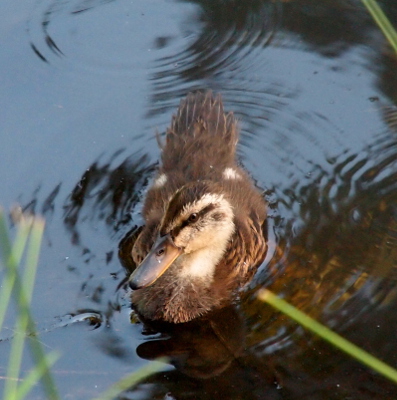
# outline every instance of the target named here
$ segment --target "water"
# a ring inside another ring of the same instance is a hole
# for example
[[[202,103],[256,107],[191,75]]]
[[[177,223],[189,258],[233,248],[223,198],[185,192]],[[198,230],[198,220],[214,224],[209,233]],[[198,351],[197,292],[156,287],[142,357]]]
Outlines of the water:
[[[1,203],[6,210],[18,202],[25,210],[45,215],[47,224],[32,306],[44,348],[61,350],[62,356],[53,369],[62,398],[89,399],[160,354],[170,356],[174,363],[129,391],[123,398],[140,399],[212,399],[217,397],[235,399],[375,399],[395,398],[397,390],[392,384],[340,353],[256,299],[256,290],[265,286],[396,368],[397,198],[396,75],[397,59],[359,1],[230,1],[226,2],[172,1],[4,1],[0,6],[0,65]],[[189,91],[208,88],[222,93],[226,109],[235,111],[241,121],[240,159],[263,190],[269,203],[269,254],[236,309],[225,309],[210,322],[159,333],[131,320],[128,293],[115,290],[126,273],[117,256],[119,243],[133,227],[141,224],[140,210],[143,196],[157,164],[159,153],[154,132],[163,133],[180,101]],[[9,314],[0,338],[0,375],[4,378],[14,320]],[[382,1],[389,18],[397,24],[397,7],[393,1]],[[24,360],[24,371],[32,365],[28,354]],[[38,387],[29,398],[42,398]]]

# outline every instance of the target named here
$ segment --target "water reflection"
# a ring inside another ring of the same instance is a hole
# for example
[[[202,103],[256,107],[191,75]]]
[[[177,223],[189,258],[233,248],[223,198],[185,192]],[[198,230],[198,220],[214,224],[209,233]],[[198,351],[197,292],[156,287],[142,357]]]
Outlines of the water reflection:
[[[145,180],[153,170],[153,166],[149,164],[147,156],[137,154],[131,155],[119,163],[118,158],[123,151],[117,151],[109,160],[101,165],[98,161],[89,166],[71,193],[64,206],[64,222],[70,233],[74,245],[82,245],[79,231],[80,221],[88,220],[103,221],[115,232],[122,226],[130,223],[133,210],[140,199],[140,193],[147,180]],[[114,166],[115,162],[120,164]]]
[[[384,41],[378,30],[360,1],[348,2],[323,0],[314,4],[311,0],[284,1],[280,0],[253,0],[242,2],[233,0],[228,2],[195,0],[188,2],[197,5],[197,12],[184,23],[184,29],[187,39],[183,47],[174,54],[157,59],[153,64],[151,76],[152,92],[148,117],[173,109],[177,105],[173,100],[183,97],[189,91],[210,87],[215,90],[221,90],[225,99],[228,99],[228,91],[243,90],[248,105],[257,105],[269,102],[269,94],[276,92],[281,97],[289,97],[291,90],[284,87],[285,80],[280,76],[276,85],[275,79],[266,76],[267,67],[270,61],[271,53],[265,50],[272,45],[283,48],[299,49],[317,53],[323,57],[334,58],[340,57],[354,46]],[[230,93],[230,98],[234,100],[232,108],[241,106],[241,98],[236,102],[235,93]],[[343,70],[344,66],[333,66],[334,71]]]
[[[169,391],[177,398],[191,398],[191,395],[209,399],[221,394],[223,398],[270,399],[280,398],[276,379],[268,365],[259,363],[247,350],[245,343],[246,330],[244,321],[240,313],[236,308],[231,306],[214,312],[206,317],[182,325],[162,324],[150,325],[145,331],[145,335],[153,335],[153,332],[161,332],[160,336],[153,337],[137,347],[137,354],[141,357],[152,360],[161,357],[167,357],[170,363],[176,367],[176,371],[151,377],[143,382],[142,386],[155,382],[161,383],[154,389],[157,395],[165,394]],[[132,394],[141,392],[141,385],[131,390]],[[152,398],[153,392],[142,398]]]
[[[285,3],[285,11],[283,15],[283,27],[290,32],[296,34],[311,51],[316,51],[326,57],[338,57],[352,46],[365,43],[371,40],[371,35],[376,32],[376,27],[374,27],[371,18],[365,9],[359,1],[348,2],[339,0],[334,1],[327,0],[314,3],[309,0],[303,0],[299,1],[290,1]]]
[[[394,297],[396,280],[396,258],[393,250],[395,241],[397,225],[395,204],[397,195],[396,186],[397,141],[388,135],[381,135],[376,143],[367,147],[359,154],[343,154],[334,160],[334,166],[331,174],[327,171],[318,170],[309,184],[296,185],[293,190],[287,189],[279,196],[285,207],[298,211],[291,226],[286,225],[284,234],[288,235],[291,245],[285,267],[275,281],[273,286],[276,292],[293,297],[299,307],[317,315],[334,311],[349,304],[350,298],[356,296],[376,307],[382,306],[385,296],[389,301]],[[350,322],[359,317],[361,311],[357,308],[349,317]],[[380,290],[384,290],[389,293],[381,295]]]
[[[167,357],[170,363],[183,373],[191,377],[205,379],[219,375],[229,368],[232,361],[240,357],[244,347],[245,331],[242,318],[234,307],[228,307],[217,311],[206,317],[181,325],[146,323],[145,336],[160,331],[161,336],[147,341],[137,347],[137,353],[140,357],[151,360],[162,357]]]

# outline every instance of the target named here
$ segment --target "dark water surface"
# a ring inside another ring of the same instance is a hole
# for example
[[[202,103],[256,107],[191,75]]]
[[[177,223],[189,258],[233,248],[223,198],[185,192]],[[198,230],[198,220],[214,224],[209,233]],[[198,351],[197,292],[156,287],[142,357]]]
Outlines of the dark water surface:
[[[397,399],[397,387],[339,352],[256,299],[258,289],[265,286],[381,359],[397,368],[397,59],[359,1],[326,0],[272,1],[3,0],[0,6],[0,170],[1,204],[7,209],[17,202],[26,210],[46,216],[47,224],[32,306],[43,346],[63,353],[53,371],[63,399],[89,399],[159,355],[170,355],[177,368],[169,365],[119,398],[133,399]],[[117,256],[119,241],[134,227],[142,223],[139,209],[159,156],[154,132],[163,132],[180,101],[189,91],[208,88],[223,94],[226,110],[234,110],[241,120],[242,131],[239,155],[269,201],[269,236],[270,252],[238,306],[215,314],[214,318],[159,334],[131,321],[128,292],[114,290],[126,274]],[[3,387],[14,320],[10,314],[0,335],[0,393]],[[397,25],[397,2],[381,1],[390,19]],[[43,398],[39,387],[28,398]],[[29,354],[24,360],[24,371],[31,367]]]

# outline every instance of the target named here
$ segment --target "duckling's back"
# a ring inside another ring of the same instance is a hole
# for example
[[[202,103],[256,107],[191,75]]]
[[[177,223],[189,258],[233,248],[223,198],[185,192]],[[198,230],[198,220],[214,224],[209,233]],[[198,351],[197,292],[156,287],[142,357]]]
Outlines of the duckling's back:
[[[162,150],[162,168],[164,172],[176,170],[192,180],[199,179],[208,179],[217,170],[223,170],[228,167],[235,165],[235,155],[238,138],[238,125],[233,113],[225,114],[220,94],[215,97],[210,91],[205,93],[190,93],[180,104],[177,114],[173,116],[172,122],[166,133],[166,143]]]

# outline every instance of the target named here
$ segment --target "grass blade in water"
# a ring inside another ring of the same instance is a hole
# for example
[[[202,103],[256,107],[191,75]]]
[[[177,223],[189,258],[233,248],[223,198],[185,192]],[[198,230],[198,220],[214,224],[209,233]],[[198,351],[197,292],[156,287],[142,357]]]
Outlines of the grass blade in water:
[[[31,228],[29,240],[29,244],[26,259],[26,265],[20,295],[18,301],[19,311],[15,328],[15,334],[12,343],[9,359],[7,378],[4,391],[4,398],[9,399],[14,399],[17,391],[18,378],[20,377],[20,372],[22,361],[25,338],[28,332],[29,316],[24,307],[24,302],[30,304],[32,296],[35,279],[38,263],[41,241],[44,229],[44,222],[38,218],[26,217],[20,222],[21,226],[26,225]]]
[[[269,304],[319,336],[341,350],[345,352],[365,365],[382,375],[397,383],[397,370],[368,353],[310,317],[280,298],[265,288],[259,292],[258,297],[261,300]]]
[[[30,391],[37,383],[42,377],[46,370],[54,364],[60,357],[60,353],[56,352],[51,353],[46,355],[46,361],[44,364],[43,362],[35,366],[28,374],[18,388],[16,395],[14,400],[21,400],[25,399],[27,395]]]
[[[2,263],[3,268],[10,262],[14,264],[16,269],[21,261],[28,237],[30,228],[28,224],[19,224],[13,247],[11,244],[2,210],[0,208],[0,246],[2,253]],[[9,303],[12,291],[15,281],[15,275],[12,271],[12,269],[7,269],[3,279],[0,294],[0,330],[1,330]]]
[[[125,391],[129,389],[135,385],[140,381],[144,379],[150,375],[160,370],[164,365],[164,363],[159,361],[152,362],[146,366],[141,368],[137,371],[123,378],[113,385],[107,390],[102,394],[94,400],[113,400],[116,396]]]
[[[362,2],[366,7],[369,12],[384,34],[392,47],[397,53],[397,35],[396,31],[393,26],[388,19],[381,8],[375,0],[362,0]]]
[[[36,365],[45,365],[42,381],[44,390],[50,400],[59,400],[58,393],[49,369],[45,354],[40,343],[35,336],[35,325],[30,312],[29,303],[25,295],[20,277],[18,273],[18,266],[15,262],[15,255],[12,254],[12,249],[4,216],[0,212],[0,242],[4,264],[6,268],[6,274],[14,274],[14,289],[12,293],[19,308],[18,312],[23,314],[27,320],[27,329],[31,335],[28,341],[31,353],[34,361]],[[33,247],[38,246],[36,250],[32,250],[32,255],[39,251],[39,242],[37,238],[41,239],[44,223],[40,220],[42,222],[33,223],[31,230],[33,237]]]

